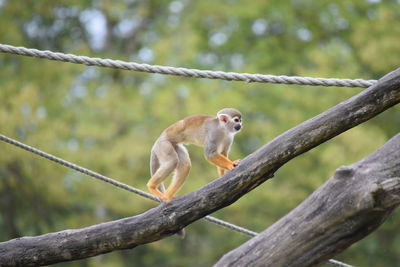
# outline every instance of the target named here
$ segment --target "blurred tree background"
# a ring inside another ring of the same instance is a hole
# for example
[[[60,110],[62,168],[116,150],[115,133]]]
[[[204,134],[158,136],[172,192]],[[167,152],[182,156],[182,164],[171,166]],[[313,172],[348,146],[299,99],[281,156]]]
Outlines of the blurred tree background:
[[[0,43],[92,56],[180,67],[282,75],[376,79],[396,68],[400,58],[400,1],[389,0],[321,1],[293,0],[289,1],[229,0],[220,1],[104,0],[34,1],[0,0]],[[149,176],[148,160],[151,146],[164,128],[183,117],[194,114],[214,114],[223,107],[235,107],[243,112],[244,128],[237,136],[231,152],[232,158],[243,158],[276,136],[307,119],[360,92],[361,88],[348,88],[261,84],[165,76],[86,66],[4,54],[0,54],[0,132],[63,158],[144,190]],[[0,143],[0,241],[27,235],[36,235],[72,228],[78,228],[138,214],[154,207],[155,203],[75,172],[4,143]],[[277,172],[275,178],[262,185],[229,207],[215,213],[217,217],[256,231],[263,230],[291,210],[332,175],[337,167],[355,162],[374,151],[400,129],[399,107],[395,107],[383,114],[341,135],[292,161]],[[56,266],[210,266],[225,253],[246,241],[248,237],[199,220],[187,228],[187,238],[182,240],[175,236],[131,250],[121,251]],[[379,230],[339,255],[338,259],[357,266],[396,266],[400,261],[400,234],[398,228],[400,216],[399,210],[385,222]],[[202,149],[189,146],[193,167],[181,194],[196,190],[217,177],[216,169],[204,160]]]

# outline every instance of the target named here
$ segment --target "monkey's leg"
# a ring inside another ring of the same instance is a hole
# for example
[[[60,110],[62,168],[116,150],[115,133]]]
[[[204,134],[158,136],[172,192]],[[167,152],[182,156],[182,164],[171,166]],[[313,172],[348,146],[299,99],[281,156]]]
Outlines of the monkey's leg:
[[[149,191],[159,198],[165,202],[165,195],[159,189],[163,190],[163,186],[162,183],[175,168],[176,168],[179,161],[177,153],[171,143],[167,141],[158,141],[155,145],[153,150],[156,155],[158,160],[159,166],[155,173],[151,177],[147,184]]]
[[[161,193],[164,193],[166,190],[164,184],[165,183],[161,183],[157,188]]]
[[[148,180],[147,186],[150,192],[165,202],[165,197],[163,193],[164,189],[165,190],[162,183],[169,175],[175,168],[176,164],[172,161],[162,164],[155,174],[153,175],[149,181]]]
[[[191,163],[189,155],[187,149],[182,145],[176,145],[175,150],[178,156],[178,164],[177,164],[175,173],[171,182],[164,194],[166,202],[168,202],[172,200],[176,195],[176,193],[180,190],[184,183],[186,178],[187,177],[191,167]]]
[[[158,169],[159,167],[159,161],[152,148],[150,160],[150,168],[151,176],[153,176]],[[165,187],[163,183],[162,183],[156,188],[162,193],[166,192],[165,191]]]

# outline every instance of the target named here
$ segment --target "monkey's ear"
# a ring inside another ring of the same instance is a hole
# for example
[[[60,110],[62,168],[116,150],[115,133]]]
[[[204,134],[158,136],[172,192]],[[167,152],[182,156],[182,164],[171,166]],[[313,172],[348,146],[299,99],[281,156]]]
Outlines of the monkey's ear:
[[[219,120],[226,123],[227,121],[228,123],[228,116],[225,114],[219,114],[218,117]]]

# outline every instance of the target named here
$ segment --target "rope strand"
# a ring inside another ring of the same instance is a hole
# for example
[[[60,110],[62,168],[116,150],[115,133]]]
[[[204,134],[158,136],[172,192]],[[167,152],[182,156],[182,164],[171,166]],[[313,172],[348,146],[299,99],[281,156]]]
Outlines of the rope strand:
[[[214,79],[218,79],[230,81],[239,81],[265,83],[286,84],[308,85],[317,86],[359,87],[366,88],[377,82],[376,80],[350,79],[324,78],[317,78],[280,75],[282,76],[259,74],[240,73],[217,71],[181,68],[166,66],[143,64],[118,60],[95,58],[84,56],[79,56],[72,54],[67,54],[45,50],[29,49],[29,48],[0,44],[0,52],[47,59],[86,65],[91,66],[97,66],[151,73],[189,77]]]

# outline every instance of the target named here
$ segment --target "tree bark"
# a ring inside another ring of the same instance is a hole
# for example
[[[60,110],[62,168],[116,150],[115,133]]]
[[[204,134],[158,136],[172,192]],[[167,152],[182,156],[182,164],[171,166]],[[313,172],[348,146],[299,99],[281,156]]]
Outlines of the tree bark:
[[[337,169],[333,177],[329,180],[292,211],[270,227],[255,237],[223,256],[215,266],[318,266],[375,230],[400,203],[400,134],[398,134],[378,150],[366,158],[348,167],[344,166]]]
[[[383,111],[400,102],[400,68],[385,76],[372,86],[353,97],[341,103],[313,118],[304,122],[279,136],[241,161],[240,165],[220,178],[215,180],[197,191],[176,198],[168,204],[162,204],[140,215],[75,230],[69,230],[32,237],[24,237],[0,243],[0,266],[18,266],[41,265],[84,258],[110,252],[114,250],[132,248],[139,245],[155,241],[173,234],[187,225],[217,210],[229,205],[274,175],[274,172],[291,159],[351,128],[375,116]]]

